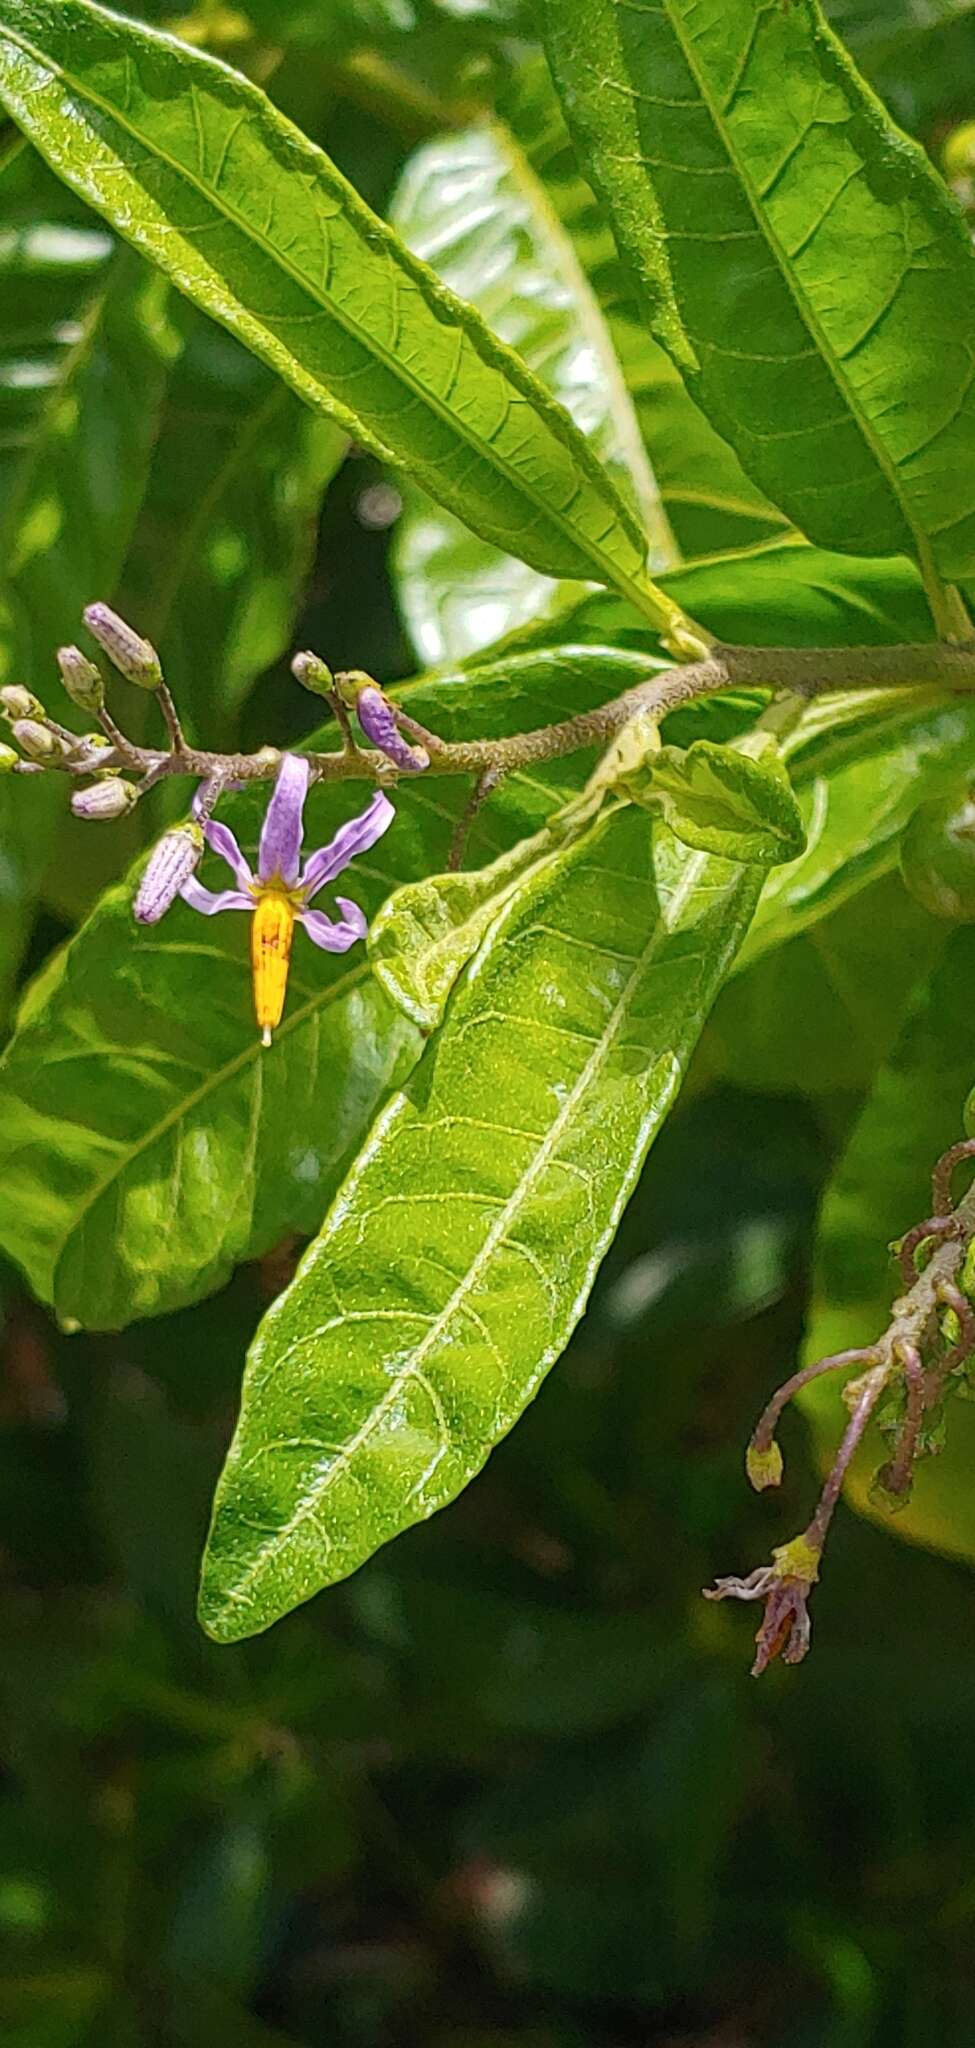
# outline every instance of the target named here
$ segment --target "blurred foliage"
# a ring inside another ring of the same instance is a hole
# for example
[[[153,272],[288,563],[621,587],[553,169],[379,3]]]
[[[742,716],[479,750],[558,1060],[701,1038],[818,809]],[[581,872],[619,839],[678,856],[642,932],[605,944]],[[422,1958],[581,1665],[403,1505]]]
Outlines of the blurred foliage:
[[[975,1689],[972,1575],[843,1514],[816,1603],[815,1652],[799,1677],[777,1670],[756,1690],[744,1672],[747,1617],[700,1602],[703,1584],[791,1533],[816,1487],[814,1456],[798,1418],[782,1431],[789,1460],[784,1495],[756,1504],[744,1486],[741,1449],[754,1414],[797,1355],[810,1297],[816,1206],[877,1139],[877,1092],[900,1082],[927,1013],[909,981],[936,973],[944,936],[888,874],[729,985],[565,1359],[471,1493],[266,1637],[226,1650],[204,1641],[193,1618],[196,1567],[249,1335],[298,1256],[291,1240],[199,1308],[108,1338],[64,1337],[0,1271],[0,2032],[6,2048],[757,2048],[966,2048],[975,2036],[972,1857],[975,1800],[965,1763]],[[242,504],[233,456],[273,395],[251,359],[181,309],[172,331],[153,307],[154,358],[181,343],[111,558],[111,579],[156,604],[165,651],[245,740],[308,723],[281,660],[291,638],[393,679],[410,665],[385,563],[398,497],[371,461],[355,453],[322,499],[334,454],[295,410],[286,487],[259,464],[260,493]],[[251,71],[382,207],[414,143],[494,103],[519,61],[532,24],[516,0],[208,0],[182,8],[158,1],[130,11],[201,41]],[[0,475],[9,493],[44,392],[60,383],[93,294],[106,304],[110,238],[0,135],[0,175],[17,182],[0,270],[31,282],[24,322],[0,310]],[[896,114],[933,146],[975,107],[975,28],[965,0],[836,0],[831,14]],[[40,968],[105,880],[98,834],[73,836],[39,884],[50,846],[5,817],[0,980]],[[186,526],[178,589],[167,538],[209,487],[225,544],[204,559]],[[165,461],[177,421],[198,435],[177,472]],[[966,1012],[952,1018],[961,1075]],[[912,1219],[893,1204],[878,1236]],[[950,1136],[951,1105],[924,1111]],[[816,561],[816,604],[833,603]]]

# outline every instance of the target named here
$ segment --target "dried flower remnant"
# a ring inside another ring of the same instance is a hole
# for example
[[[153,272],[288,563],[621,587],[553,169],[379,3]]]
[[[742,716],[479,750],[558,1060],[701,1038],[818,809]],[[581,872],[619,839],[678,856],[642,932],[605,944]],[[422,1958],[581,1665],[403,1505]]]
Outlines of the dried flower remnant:
[[[179,888],[184,901],[205,916],[236,909],[253,913],[251,946],[255,1010],[264,1045],[268,1047],[283,1013],[295,922],[300,923],[313,942],[324,950],[341,954],[365,936],[368,922],[359,906],[344,897],[335,898],[343,915],[337,921],[310,907],[314,897],[358,856],[375,844],[392,822],[395,810],[387,797],[379,791],[362,814],[342,827],[328,844],[311,854],[302,866],[303,813],[310,777],[309,762],[299,756],[284,754],[262,827],[257,876],[252,871],[230,829],[212,818],[202,825],[207,843],[231,868],[237,886],[214,894],[191,876]]]
[[[975,1311],[969,1298],[969,1270],[975,1235],[975,1184],[954,1208],[949,1185],[956,1166],[975,1156],[975,1141],[965,1141],[946,1152],[934,1168],[932,1213],[890,1248],[898,1256],[906,1292],[894,1303],[890,1325],[873,1346],[830,1354],[789,1377],[769,1402],[753,1434],[746,1456],[747,1475],[757,1491],[780,1484],[783,1466],[775,1432],[781,1412],[797,1393],[824,1374],[860,1365],[866,1368],[842,1390],[851,1414],[810,1523],[800,1536],[773,1551],[773,1562],[744,1577],[721,1577],[704,1597],[765,1602],[753,1671],[758,1676],[779,1655],[787,1664],[800,1662],[809,1648],[808,1597],[817,1578],[828,1529],[851,1463],[872,1418],[894,1439],[892,1453],[875,1477],[872,1497],[895,1509],[908,1501],[915,1464],[939,1445],[935,1424],[949,1383],[963,1379],[975,1350]],[[888,1394],[896,1397],[888,1420]]]

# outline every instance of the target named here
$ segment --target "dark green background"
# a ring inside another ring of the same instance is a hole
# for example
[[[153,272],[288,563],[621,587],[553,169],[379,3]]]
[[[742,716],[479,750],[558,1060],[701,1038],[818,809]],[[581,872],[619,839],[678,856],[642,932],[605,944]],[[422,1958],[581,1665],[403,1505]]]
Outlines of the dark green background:
[[[791,1368],[803,1323],[815,1202],[857,1102],[853,1093],[769,1094],[708,1080],[723,1064],[720,1012],[682,1104],[660,1140],[580,1330],[531,1412],[459,1503],[262,1639],[228,1651],[206,1643],[193,1617],[197,1562],[251,1329],[293,1268],[289,1245],[196,1311],[100,1341],[64,1337],[0,1274],[0,2038],[14,2048],[525,2048],[967,2048],[975,2037],[975,1789],[975,1596],[969,1571],[917,1552],[840,1512],[814,1608],[814,1652],[802,1669],[748,1678],[752,1613],[700,1600],[715,1573],[750,1568],[805,1521],[816,1484],[801,1422],[786,1423],[784,1493],[756,1501],[743,1482],[742,1445],[769,1390]],[[360,519],[371,466],[353,459],[328,493],[308,603],[294,640],[391,679],[411,667],[385,574],[387,539]],[[377,206],[426,120],[405,94],[379,111],[339,53],[296,48],[275,79],[275,95],[321,137]],[[923,45],[902,27],[909,11],[844,0],[834,11],[902,117],[936,143],[954,117],[975,111],[975,26],[966,9]],[[243,714],[246,739],[298,733],[303,703],[279,671],[263,680]],[[64,933],[50,914],[35,933],[28,972]],[[438,69],[420,35],[410,47],[425,86]],[[437,18],[423,29],[449,70],[452,46]]]

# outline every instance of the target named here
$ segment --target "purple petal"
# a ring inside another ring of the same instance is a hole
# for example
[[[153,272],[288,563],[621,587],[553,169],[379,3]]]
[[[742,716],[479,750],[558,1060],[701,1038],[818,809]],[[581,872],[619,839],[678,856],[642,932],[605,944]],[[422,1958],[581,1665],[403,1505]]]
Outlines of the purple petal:
[[[203,827],[209,847],[223,859],[233,872],[239,889],[246,889],[253,881],[252,871],[241,850],[234,834],[225,824],[213,819],[207,819]]]
[[[294,886],[298,878],[303,832],[303,810],[310,774],[309,762],[301,757],[285,753],[265,816],[259,849],[259,875],[262,882],[270,882],[277,876],[289,887]]]
[[[359,907],[347,899],[336,898],[346,915],[342,921],[332,921],[323,913],[312,910],[298,911],[298,918],[308,935],[317,946],[329,952],[343,953],[366,935],[367,920]]]
[[[363,732],[391,761],[406,772],[415,773],[429,767],[429,756],[424,748],[412,749],[400,734],[392,707],[382,691],[376,685],[368,685],[359,692],[356,702],[356,711]]]
[[[191,877],[183,885],[179,893],[182,899],[192,908],[207,916],[230,909],[253,911],[255,906],[253,897],[234,890],[213,893],[198,882],[195,877]]]
[[[331,842],[311,855],[305,866],[300,885],[309,902],[325,884],[341,873],[355,857],[371,848],[392,824],[395,813],[393,805],[382,792],[377,792],[365,812],[340,828]]]

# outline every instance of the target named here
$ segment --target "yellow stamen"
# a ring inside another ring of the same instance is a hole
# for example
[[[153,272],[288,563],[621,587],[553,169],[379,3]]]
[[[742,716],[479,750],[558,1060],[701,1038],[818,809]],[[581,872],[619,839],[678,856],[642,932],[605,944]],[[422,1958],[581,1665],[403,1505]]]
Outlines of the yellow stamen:
[[[280,1023],[285,1001],[295,918],[294,905],[283,892],[269,891],[259,897],[252,921],[252,962],[255,1011],[264,1046],[270,1046],[273,1029]]]

